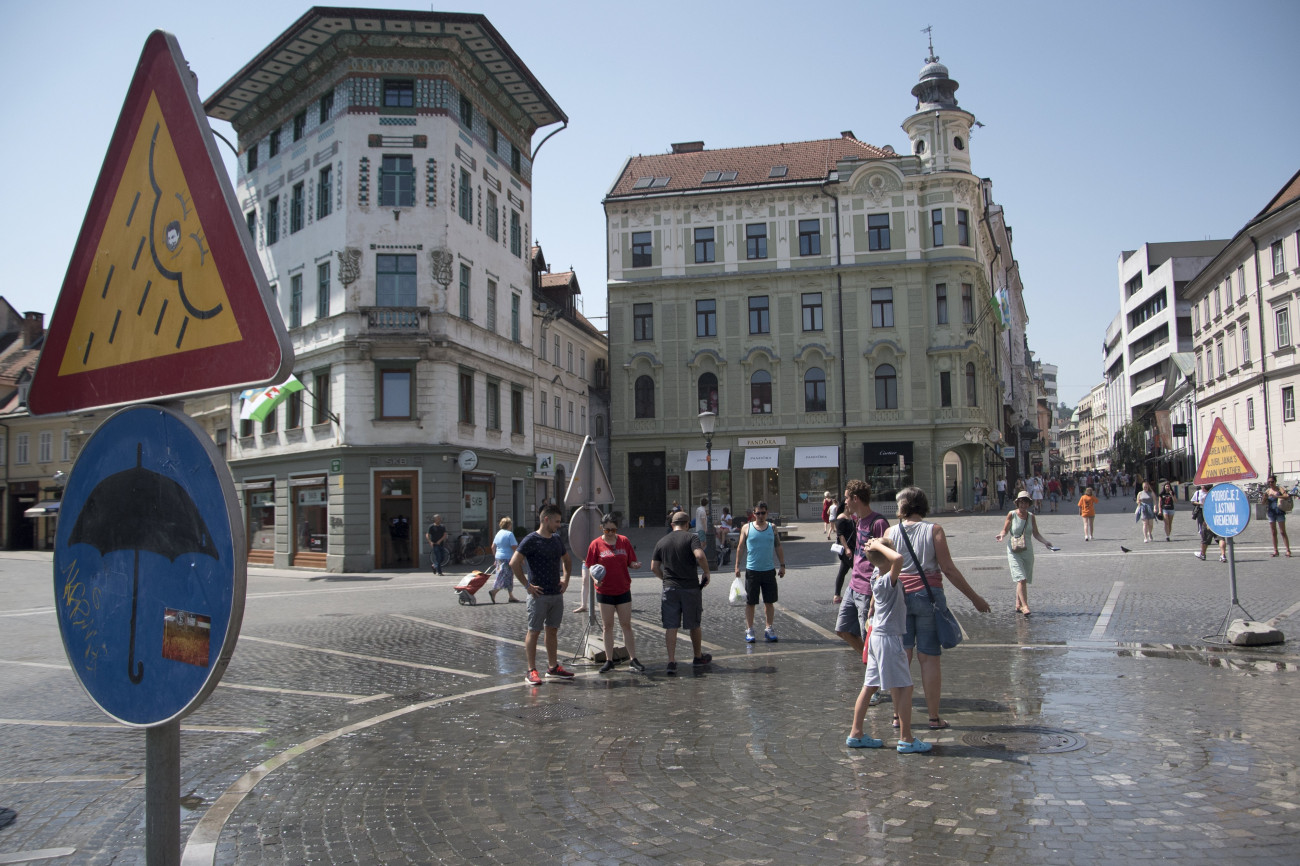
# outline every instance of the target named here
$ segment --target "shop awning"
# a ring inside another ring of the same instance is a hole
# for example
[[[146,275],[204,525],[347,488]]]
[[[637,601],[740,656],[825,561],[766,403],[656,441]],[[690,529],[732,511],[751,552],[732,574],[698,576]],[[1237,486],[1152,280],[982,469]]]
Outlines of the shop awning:
[[[61,501],[43,501],[25,510],[24,515],[29,518],[55,516],[59,513]]]
[[[744,469],[777,469],[779,448],[750,448],[745,450]]]
[[[689,471],[707,471],[706,450],[688,451],[685,469]],[[713,471],[729,470],[730,454],[730,449],[713,449],[712,454]]]
[[[839,453],[838,446],[818,446],[816,447],[795,447],[795,469],[804,468],[839,467]]]

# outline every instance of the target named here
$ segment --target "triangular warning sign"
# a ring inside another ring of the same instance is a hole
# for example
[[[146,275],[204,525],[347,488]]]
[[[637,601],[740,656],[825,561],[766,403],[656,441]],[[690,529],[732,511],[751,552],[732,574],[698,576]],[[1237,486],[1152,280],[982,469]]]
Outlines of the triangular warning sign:
[[[615,500],[608,477],[592,437],[586,435],[578,456],[569,485],[564,496],[565,502],[571,504],[613,504]]]
[[[1215,418],[1208,437],[1206,446],[1202,454],[1194,482],[1197,485],[1253,479],[1258,477],[1236,442],[1225,426],[1221,418]]]
[[[292,352],[280,315],[269,306],[270,291],[239,212],[185,61],[173,36],[157,30],[147,40],[125,100],[62,287],[30,393],[29,406],[34,414],[79,410],[263,384],[283,379],[292,364]]]

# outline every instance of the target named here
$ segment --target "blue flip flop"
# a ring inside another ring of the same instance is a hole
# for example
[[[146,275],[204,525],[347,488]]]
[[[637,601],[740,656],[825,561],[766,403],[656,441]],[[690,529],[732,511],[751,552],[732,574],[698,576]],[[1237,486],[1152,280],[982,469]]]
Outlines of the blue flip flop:
[[[848,737],[846,740],[846,746],[850,748],[883,748],[883,740],[877,739],[864,735],[860,737]]]

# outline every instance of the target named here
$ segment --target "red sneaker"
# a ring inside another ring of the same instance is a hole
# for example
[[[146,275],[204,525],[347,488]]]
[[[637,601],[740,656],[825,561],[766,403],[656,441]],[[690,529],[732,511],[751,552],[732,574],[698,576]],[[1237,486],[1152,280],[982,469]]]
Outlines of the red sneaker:
[[[547,676],[565,679],[572,679],[575,675],[574,673],[566,669],[562,665],[558,664],[554,667],[548,669]]]
[[[525,680],[526,684],[535,685],[539,685],[543,683],[543,680],[537,670],[534,669],[527,672]]]

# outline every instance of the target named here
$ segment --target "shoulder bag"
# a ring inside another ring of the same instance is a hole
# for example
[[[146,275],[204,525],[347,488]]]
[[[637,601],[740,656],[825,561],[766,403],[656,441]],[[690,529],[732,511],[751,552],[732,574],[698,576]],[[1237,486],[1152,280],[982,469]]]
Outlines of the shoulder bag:
[[[963,637],[962,628],[946,604],[940,604],[926,578],[921,562],[913,550],[909,536],[900,519],[898,526],[909,555],[917,568],[933,608],[940,645],[943,649],[952,649],[959,645]]]
[[[1028,529],[1030,521],[1026,520],[1021,523],[1023,523],[1020,535],[1012,534],[1009,548],[1013,553],[1024,552],[1027,548],[1027,542],[1025,538],[1025,533]],[[1013,515],[1013,521],[1016,519]]]

